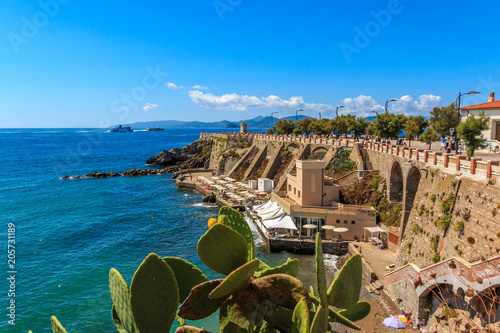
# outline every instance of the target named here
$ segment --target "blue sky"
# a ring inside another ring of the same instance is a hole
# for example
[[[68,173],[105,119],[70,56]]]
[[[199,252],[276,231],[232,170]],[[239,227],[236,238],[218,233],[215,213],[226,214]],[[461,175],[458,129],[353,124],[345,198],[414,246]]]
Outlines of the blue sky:
[[[461,91],[478,90],[483,94],[464,98],[462,105],[486,102],[488,93],[500,88],[500,27],[498,23],[499,3],[494,1],[456,1],[446,3],[420,0],[382,1],[260,1],[238,0],[194,1],[113,1],[47,0],[43,1],[2,1],[0,7],[0,127],[104,127],[114,124],[153,120],[192,120],[209,121],[249,119],[259,115],[289,116],[302,107],[305,115],[331,117],[337,105],[345,105],[341,112],[372,116],[371,110],[382,110],[387,99],[398,98],[390,105],[391,111],[426,115],[433,106],[451,104]]]

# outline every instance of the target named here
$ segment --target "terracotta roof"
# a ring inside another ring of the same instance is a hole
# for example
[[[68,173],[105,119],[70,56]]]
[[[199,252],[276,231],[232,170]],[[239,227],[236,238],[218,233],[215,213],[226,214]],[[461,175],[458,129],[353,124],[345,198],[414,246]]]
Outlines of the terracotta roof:
[[[500,108],[500,100],[497,101],[484,103],[469,106],[461,107],[461,109],[481,109],[496,108]]]

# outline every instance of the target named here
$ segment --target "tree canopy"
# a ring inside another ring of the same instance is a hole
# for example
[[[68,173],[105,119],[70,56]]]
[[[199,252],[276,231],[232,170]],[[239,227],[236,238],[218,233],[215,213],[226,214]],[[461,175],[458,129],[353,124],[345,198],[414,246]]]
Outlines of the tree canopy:
[[[428,144],[429,145],[429,149],[430,151],[431,147],[432,142],[437,141],[439,138],[439,134],[432,128],[434,127],[428,127],[425,132],[421,135],[419,139],[420,141]]]
[[[293,120],[289,119],[281,119],[277,121],[275,126],[276,130],[275,129],[277,135],[286,134],[292,134],[295,128],[295,123]]]
[[[375,134],[381,138],[385,139],[389,139],[394,138],[399,136],[399,134],[404,127],[405,119],[404,115],[398,115],[391,113],[377,113],[377,118],[372,122],[373,126],[373,130]]]
[[[294,129],[294,133],[303,134],[307,135],[311,134],[313,130],[312,127],[313,119],[311,118],[304,118],[300,120],[299,120],[295,123],[296,125],[296,132]]]
[[[312,131],[317,135],[326,135],[331,133],[332,131],[332,126],[330,120],[326,118],[324,118],[319,120],[315,118],[311,125]]]
[[[446,106],[438,107],[434,107],[430,112],[431,116],[429,119],[429,123],[440,136],[445,136],[449,134],[450,128],[456,128],[459,122],[458,115],[458,111],[455,103],[451,103],[450,105]]]
[[[459,138],[464,140],[465,144],[470,151],[470,154],[468,154],[468,158],[472,157],[477,149],[485,147],[485,143],[486,139],[482,135],[482,131],[488,130],[490,125],[489,126],[490,117],[485,115],[483,110],[478,117],[472,116],[472,115],[467,118],[466,121],[461,123],[457,128],[457,134]]]

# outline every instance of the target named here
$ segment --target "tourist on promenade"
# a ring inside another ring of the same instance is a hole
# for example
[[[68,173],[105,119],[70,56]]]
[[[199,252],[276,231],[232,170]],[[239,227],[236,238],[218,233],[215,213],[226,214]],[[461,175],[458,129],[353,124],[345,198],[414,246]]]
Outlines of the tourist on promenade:
[[[447,154],[451,153],[451,146],[449,143],[446,150],[446,153],[449,153]]]
[[[440,140],[441,144],[441,150],[445,150],[446,148],[447,141],[445,137],[443,136],[442,135]]]

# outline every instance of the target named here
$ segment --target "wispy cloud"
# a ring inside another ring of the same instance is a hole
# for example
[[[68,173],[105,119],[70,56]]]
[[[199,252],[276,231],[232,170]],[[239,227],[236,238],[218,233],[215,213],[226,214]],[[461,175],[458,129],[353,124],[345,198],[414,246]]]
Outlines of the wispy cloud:
[[[414,100],[410,95],[405,95],[397,99],[397,101],[389,103],[388,107],[392,113],[403,113],[409,115],[421,114],[429,111],[434,107],[440,105],[441,101],[441,97],[432,94],[424,95],[419,96],[418,100]],[[384,104],[380,104],[370,96],[360,95],[358,97],[352,98],[346,98],[342,101],[345,108],[342,109],[342,113],[356,114],[364,117],[372,115],[372,111],[384,111]]]
[[[192,86],[193,87],[188,87],[180,85],[178,85],[172,82],[167,82],[166,85],[167,88],[175,90],[180,89],[193,89],[202,90],[206,90],[209,88],[205,86],[197,84]]]
[[[156,109],[159,105],[157,104],[147,103],[145,104],[147,105],[143,106],[143,111],[148,112],[148,111]]]

